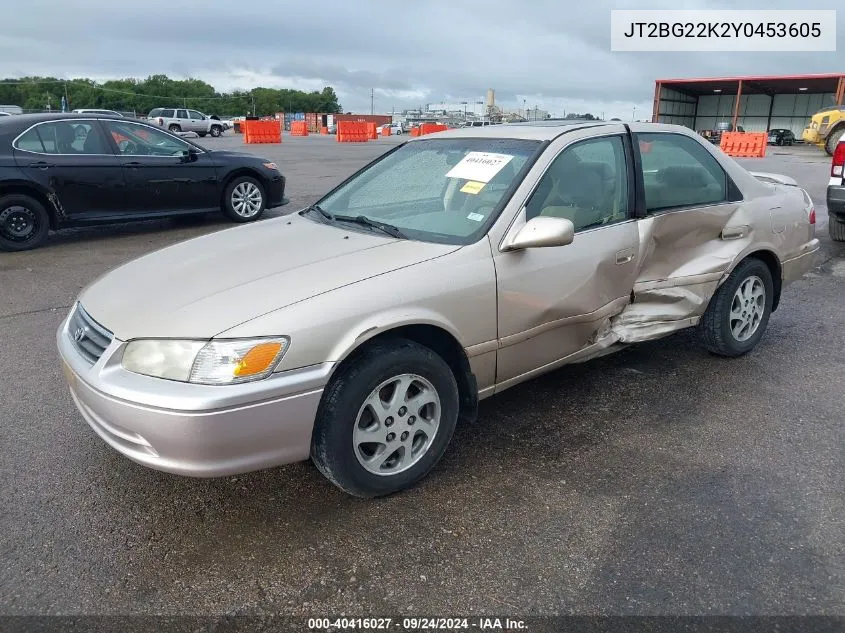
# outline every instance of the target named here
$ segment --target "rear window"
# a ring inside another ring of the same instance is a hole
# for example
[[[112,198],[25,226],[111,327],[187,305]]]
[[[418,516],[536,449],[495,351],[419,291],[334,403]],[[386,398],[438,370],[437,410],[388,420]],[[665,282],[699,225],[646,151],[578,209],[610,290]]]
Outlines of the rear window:
[[[174,116],[174,110],[172,109],[162,109],[160,114],[157,116],[160,116],[166,118],[173,118]]]

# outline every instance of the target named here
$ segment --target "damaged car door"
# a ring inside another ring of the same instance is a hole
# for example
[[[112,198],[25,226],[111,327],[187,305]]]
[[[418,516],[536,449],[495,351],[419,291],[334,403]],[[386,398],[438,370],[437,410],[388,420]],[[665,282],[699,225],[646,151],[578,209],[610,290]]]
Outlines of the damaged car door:
[[[613,331],[623,343],[637,342],[652,339],[697,324],[717,286],[737,255],[737,244],[733,240],[742,237],[742,227],[734,227],[726,234],[726,228],[743,197],[715,157],[697,139],[671,132],[650,132],[634,134],[634,146],[644,198],[644,217],[639,220],[639,256],[632,304],[613,320]]]
[[[497,279],[499,347],[497,358],[497,391],[582,355],[588,355],[614,342],[609,331],[610,319],[628,305],[637,270],[639,239],[636,220],[633,214],[635,192],[631,143],[622,125],[608,128],[615,133],[596,136],[593,130],[580,130],[564,135],[554,142],[535,166],[533,173],[542,173],[504,238],[504,248],[493,248]],[[570,219],[574,227],[573,241],[565,246],[507,249],[508,241],[533,219],[546,217]]]

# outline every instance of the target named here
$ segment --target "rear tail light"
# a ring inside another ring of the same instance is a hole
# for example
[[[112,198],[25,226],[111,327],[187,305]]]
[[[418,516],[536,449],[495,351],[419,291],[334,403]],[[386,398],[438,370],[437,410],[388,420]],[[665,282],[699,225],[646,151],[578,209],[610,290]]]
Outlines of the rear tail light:
[[[836,177],[843,177],[843,165],[845,165],[845,142],[839,142],[836,147],[833,156],[831,171],[831,176]]]
[[[816,224],[816,212],[814,207],[810,209],[809,216],[809,222],[812,226]]]
[[[162,118],[158,118],[158,123],[161,127],[162,126],[164,122]]]

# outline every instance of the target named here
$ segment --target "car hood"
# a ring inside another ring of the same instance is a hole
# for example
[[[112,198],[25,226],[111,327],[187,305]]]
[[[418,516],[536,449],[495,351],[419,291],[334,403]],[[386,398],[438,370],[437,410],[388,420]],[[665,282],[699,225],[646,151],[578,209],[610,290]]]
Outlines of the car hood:
[[[459,246],[395,239],[379,234],[345,229],[312,221],[295,214],[217,232],[168,247],[127,263],[107,273],[82,291],[78,300],[93,318],[123,341],[138,338],[210,338],[230,328],[267,313],[356,282],[444,255],[457,250]]]

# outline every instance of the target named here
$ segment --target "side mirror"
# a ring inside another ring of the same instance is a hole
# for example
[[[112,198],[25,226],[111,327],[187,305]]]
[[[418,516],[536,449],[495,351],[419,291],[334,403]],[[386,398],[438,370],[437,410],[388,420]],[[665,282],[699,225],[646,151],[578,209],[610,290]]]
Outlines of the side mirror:
[[[572,243],[574,236],[574,225],[572,221],[564,218],[546,217],[540,216],[529,220],[518,232],[504,250],[508,251],[529,248],[564,246]]]
[[[193,162],[198,159],[199,153],[196,148],[190,147],[183,155],[183,162]]]

